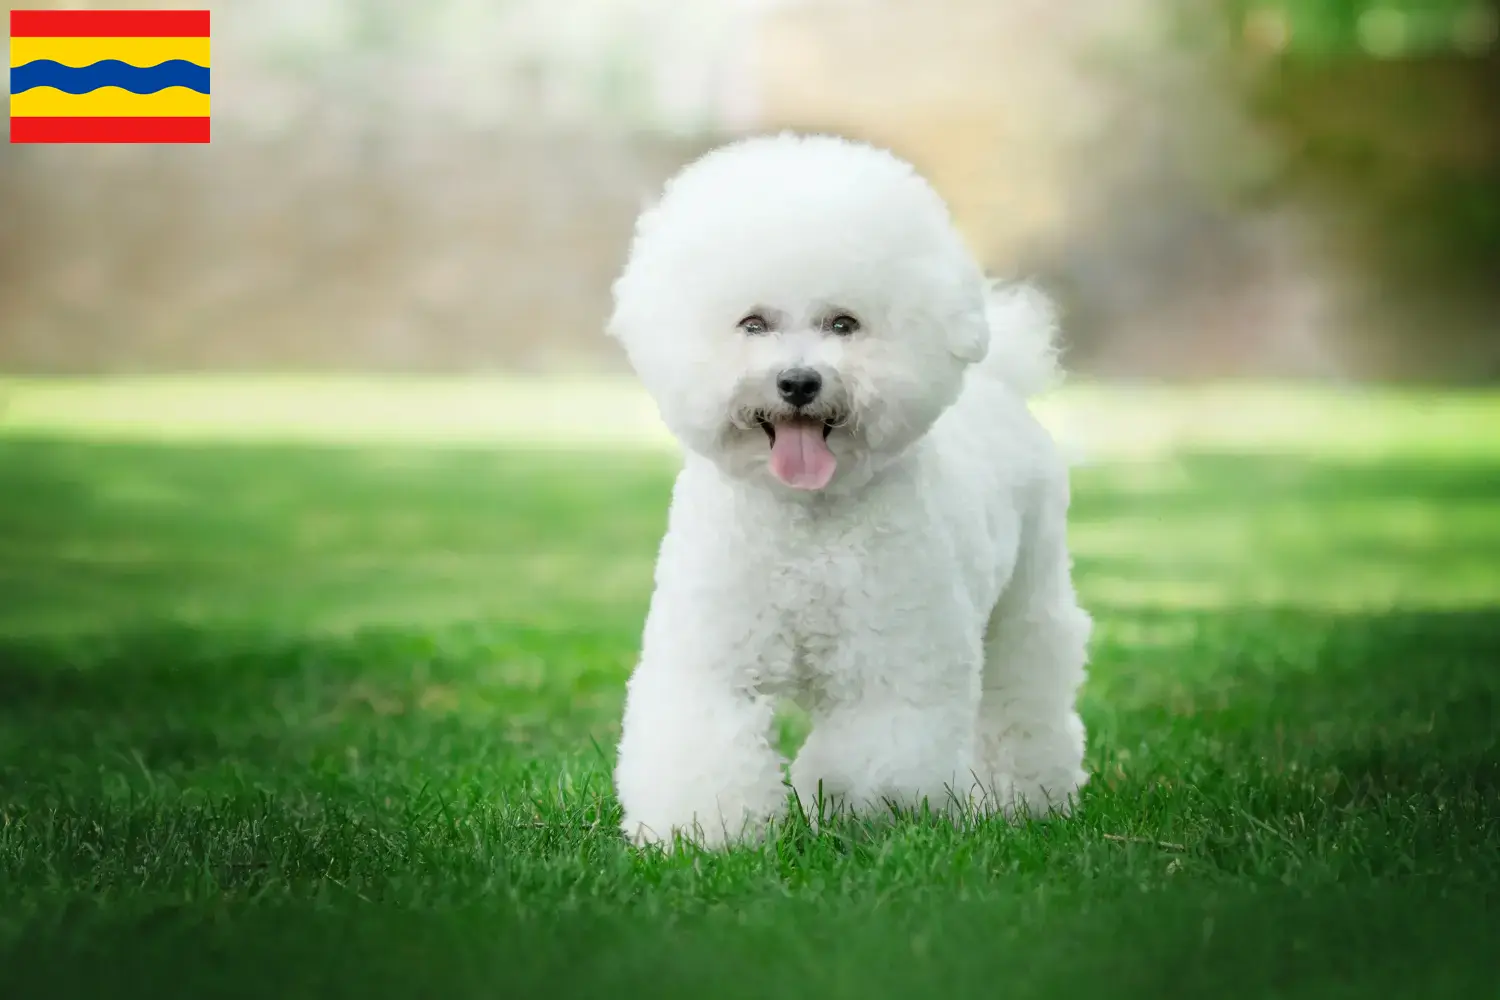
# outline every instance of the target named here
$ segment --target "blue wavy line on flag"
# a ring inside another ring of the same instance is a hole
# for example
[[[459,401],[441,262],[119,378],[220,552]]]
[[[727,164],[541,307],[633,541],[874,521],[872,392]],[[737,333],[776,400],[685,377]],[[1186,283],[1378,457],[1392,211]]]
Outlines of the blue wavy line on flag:
[[[62,92],[75,95],[87,93],[103,87],[114,86],[136,94],[152,94],[178,85],[203,94],[209,94],[210,69],[182,59],[169,60],[151,67],[140,67],[118,60],[102,60],[83,67],[70,67],[48,58],[29,62],[10,69],[10,90],[13,95],[37,87],[53,87]]]

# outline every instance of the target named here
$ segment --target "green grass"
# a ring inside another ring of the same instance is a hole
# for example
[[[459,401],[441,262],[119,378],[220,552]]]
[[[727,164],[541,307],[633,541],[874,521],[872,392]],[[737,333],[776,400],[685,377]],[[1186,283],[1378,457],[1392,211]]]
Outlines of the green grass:
[[[848,825],[817,835],[792,825],[773,844],[716,855],[639,853],[619,842],[608,772],[675,460],[656,445],[601,449],[583,433],[524,441],[525,405],[476,434],[461,416],[491,412],[478,388],[390,390],[370,426],[396,427],[416,409],[430,430],[384,446],[352,421],[254,420],[256,399],[347,400],[337,389],[240,386],[245,412],[227,442],[172,405],[105,419],[122,394],[144,405],[191,389],[11,383],[11,420],[0,419],[0,996],[827,996],[1497,996],[1500,925],[1500,397],[1080,391],[1055,405],[1059,422],[1088,424],[1103,405],[1116,440],[1077,474],[1073,526],[1080,589],[1099,622],[1085,704],[1095,776],[1075,819],[1022,826]],[[1232,413],[1220,435],[1192,414]]]

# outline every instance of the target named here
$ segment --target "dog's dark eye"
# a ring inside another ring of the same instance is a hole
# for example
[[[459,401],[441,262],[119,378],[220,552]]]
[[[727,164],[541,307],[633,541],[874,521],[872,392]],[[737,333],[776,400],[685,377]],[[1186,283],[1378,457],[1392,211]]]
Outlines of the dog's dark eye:
[[[752,335],[761,335],[769,331],[769,325],[765,318],[758,314],[751,314],[739,321],[738,326],[743,332]]]
[[[859,330],[860,326],[858,320],[848,314],[840,314],[833,317],[827,322],[826,326],[829,331],[840,336],[847,336]]]

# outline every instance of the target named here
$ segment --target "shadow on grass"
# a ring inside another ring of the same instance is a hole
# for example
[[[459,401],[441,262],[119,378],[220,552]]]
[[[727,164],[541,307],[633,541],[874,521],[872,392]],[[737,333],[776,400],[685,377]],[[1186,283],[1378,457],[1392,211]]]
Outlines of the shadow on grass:
[[[139,630],[144,622],[213,622],[224,628],[289,632],[486,619],[557,626],[603,618],[638,629],[671,481],[671,460],[655,454],[593,454],[491,449],[355,448],[250,445],[155,445],[0,439],[0,635],[57,634]]]
[[[403,775],[425,767],[432,777],[445,772],[588,749],[591,737],[612,741],[622,677],[633,657],[635,634],[608,628],[551,629],[514,625],[470,624],[431,630],[370,629],[351,636],[280,636],[247,630],[171,626],[87,637],[0,637],[0,794],[33,799],[39,795],[85,797],[168,784],[221,793],[246,787],[296,789],[314,769],[323,788],[331,778],[353,786],[404,756]]]
[[[1200,898],[1178,894],[1098,902],[1080,912],[1070,895],[1012,907],[947,900],[916,909],[841,909],[810,901],[783,905],[773,913],[720,910],[664,928],[655,921],[611,922],[572,912],[528,921],[493,901],[430,914],[359,902],[339,912],[304,902],[267,906],[230,921],[184,907],[157,911],[151,931],[122,937],[117,914],[87,913],[29,943],[30,961],[15,964],[10,982],[25,996],[184,996],[595,997],[623,992],[662,997],[1061,997],[1085,994],[1153,999],[1176,996],[1413,997],[1487,995],[1492,984],[1492,917],[1478,888],[1454,891],[1439,905],[1420,888],[1385,885],[1339,891],[1312,898],[1285,887]]]

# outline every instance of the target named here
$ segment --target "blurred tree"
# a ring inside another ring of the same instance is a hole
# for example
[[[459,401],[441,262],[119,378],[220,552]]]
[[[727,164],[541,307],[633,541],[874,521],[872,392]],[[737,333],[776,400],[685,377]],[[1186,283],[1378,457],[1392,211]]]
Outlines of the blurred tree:
[[[1373,335],[1384,338],[1386,359],[1422,363],[1418,370],[1428,374],[1489,379],[1500,377],[1500,53],[1500,11],[1482,0],[1236,0],[1229,5],[1235,69],[1253,118],[1273,135],[1283,159],[1270,194],[1306,199],[1325,211],[1334,248],[1362,266],[1369,280],[1356,311]]]

